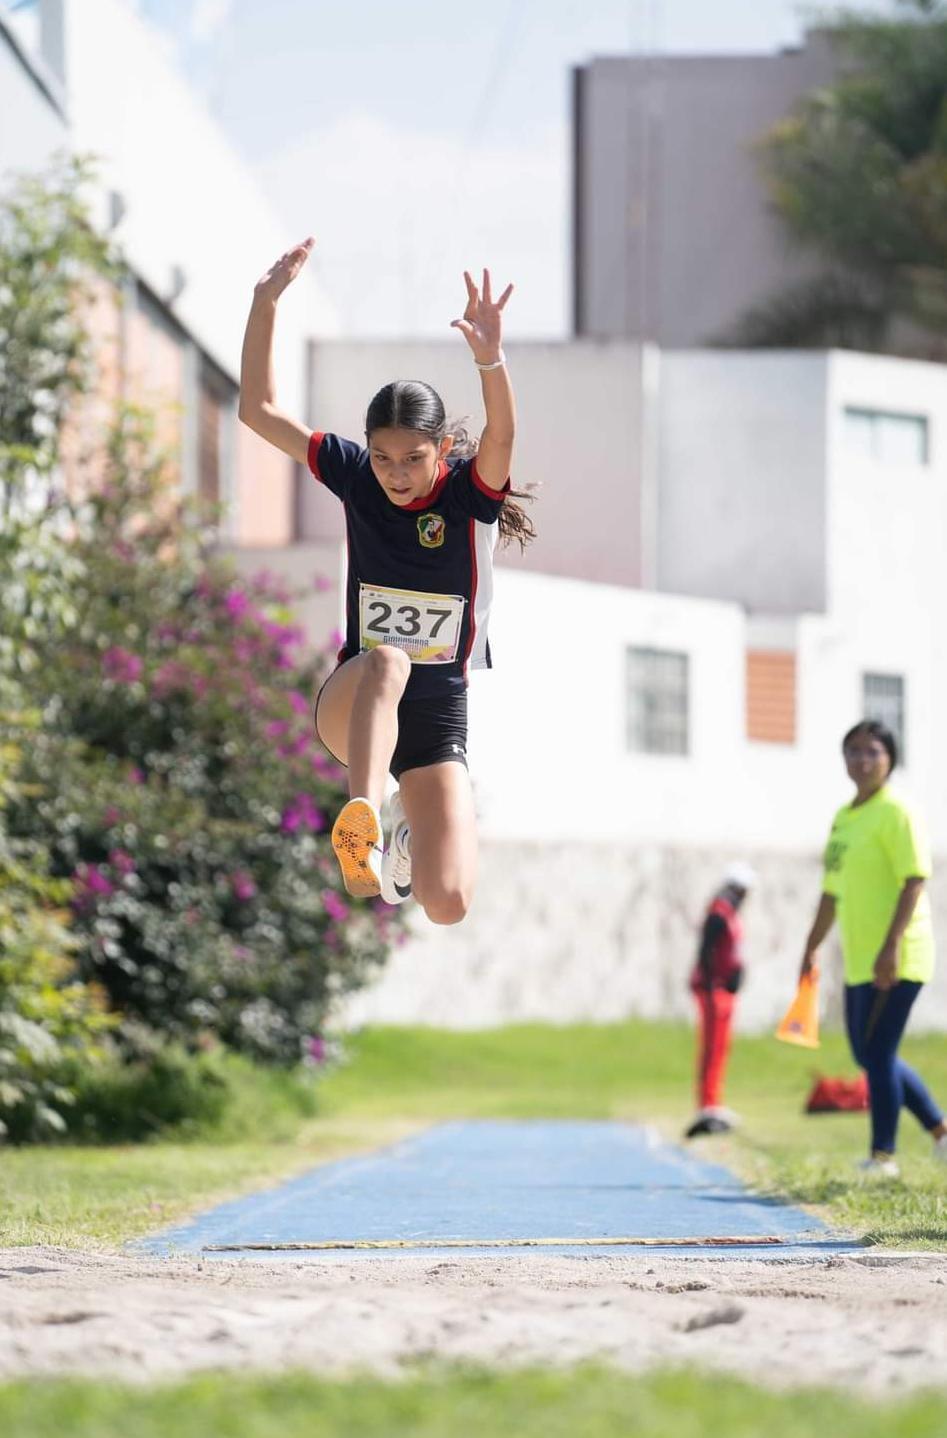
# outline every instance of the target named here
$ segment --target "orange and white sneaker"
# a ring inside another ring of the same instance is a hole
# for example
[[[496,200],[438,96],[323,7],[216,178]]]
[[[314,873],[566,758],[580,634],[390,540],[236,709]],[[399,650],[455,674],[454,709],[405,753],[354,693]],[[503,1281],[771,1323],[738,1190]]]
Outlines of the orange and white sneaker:
[[[369,898],[378,896],[381,889],[382,844],[383,838],[381,820],[377,809],[365,798],[355,797],[346,802],[335,821],[331,834],[332,845],[338,859],[347,893],[356,898]]]

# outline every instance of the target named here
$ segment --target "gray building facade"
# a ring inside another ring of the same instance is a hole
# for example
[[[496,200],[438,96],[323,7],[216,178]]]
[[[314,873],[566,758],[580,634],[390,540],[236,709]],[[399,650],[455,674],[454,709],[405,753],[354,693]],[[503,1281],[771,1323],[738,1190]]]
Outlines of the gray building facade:
[[[810,31],[802,47],[771,55],[739,57],[613,57],[597,59],[574,71],[573,320],[575,334],[588,338],[649,340],[663,348],[699,347],[726,337],[745,310],[812,272],[814,263],[791,248],[769,207],[755,145],[806,93],[833,81],[838,66],[826,31]]]

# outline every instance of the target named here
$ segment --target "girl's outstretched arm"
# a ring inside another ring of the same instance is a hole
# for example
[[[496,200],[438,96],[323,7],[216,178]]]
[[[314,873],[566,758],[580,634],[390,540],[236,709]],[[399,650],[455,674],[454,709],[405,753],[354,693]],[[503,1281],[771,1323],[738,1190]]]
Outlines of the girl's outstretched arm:
[[[245,332],[242,354],[240,392],[238,414],[241,421],[301,465],[306,462],[311,430],[281,410],[276,402],[272,352],[277,302],[280,296],[305,265],[315,241],[310,237],[284,254],[257,283]]]
[[[509,476],[515,431],[515,406],[513,392],[501,348],[502,312],[513,290],[512,284],[508,285],[497,301],[493,302],[489,270],[484,269],[480,292],[468,272],[464,274],[468,299],[463,318],[452,322],[453,327],[460,329],[472,350],[475,363],[479,366],[486,419],[486,424],[481,436],[476,462],[479,475],[491,489],[503,490]]]

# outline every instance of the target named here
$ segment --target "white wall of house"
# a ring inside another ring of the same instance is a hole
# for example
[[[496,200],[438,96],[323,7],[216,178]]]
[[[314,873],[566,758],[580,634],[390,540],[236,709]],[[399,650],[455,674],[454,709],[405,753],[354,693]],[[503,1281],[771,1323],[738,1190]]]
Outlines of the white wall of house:
[[[661,354],[659,413],[658,587],[665,590],[739,601],[752,610],[790,614],[824,609],[827,597],[826,466],[827,356],[802,352],[683,351]]]
[[[5,186],[16,172],[29,171],[43,166],[53,152],[67,146],[67,124],[64,92],[56,77],[44,62],[39,52],[38,27],[29,28],[0,6],[0,99],[2,103],[2,123],[0,127],[0,182]]]
[[[630,525],[642,512],[644,406],[622,400],[641,378],[640,354],[633,346],[569,344],[510,347],[511,369],[523,401],[515,474],[543,483],[533,512],[540,538],[524,558],[501,551],[492,631],[496,670],[472,680],[473,754],[486,832],[498,838],[593,840],[604,833],[666,843],[743,842],[783,851],[819,849],[831,813],[847,792],[838,754],[841,735],[862,714],[864,673],[901,675],[906,692],[907,754],[901,781],[927,812],[936,843],[947,850],[947,799],[937,747],[938,716],[947,714],[947,666],[939,640],[939,616],[947,611],[947,576],[939,554],[947,524],[947,451],[939,439],[947,426],[947,370],[934,364],[840,353],[677,352],[661,355],[657,409],[658,593],[630,587],[628,549],[647,550]],[[313,347],[313,410],[319,425],[359,434],[369,395],[393,375],[434,375],[453,411],[476,412],[479,386],[463,350],[451,345],[330,344]],[[629,643],[688,653],[691,661],[692,745],[688,758],[632,755],[625,746],[624,652]],[[747,648],[784,650],[797,656],[796,739],[789,745],[746,740],[744,665]],[[846,408],[927,416],[928,464],[886,462],[856,451]],[[550,778],[591,756],[612,800],[602,813],[589,809],[585,786]],[[310,486],[307,533],[338,536],[342,522],[336,500]],[[508,725],[529,718],[511,752]],[[601,464],[584,467],[593,441],[601,447]]]
[[[157,298],[179,330],[187,389],[184,402],[182,480],[193,486],[200,403],[195,386],[201,351],[234,383],[238,376],[243,329],[255,279],[298,237],[288,232],[200,99],[177,71],[167,39],[144,19],[131,0],[40,0],[37,8],[0,22],[0,79],[5,123],[0,128],[0,169],[42,169],[55,149],[68,148],[97,157],[100,179],[93,196],[94,217],[116,242],[133,275]],[[237,542],[266,547],[285,545],[294,535],[296,495],[294,465],[240,427],[231,404],[219,442],[225,460],[221,497],[232,505],[228,536]],[[282,304],[275,353],[280,399],[303,418],[307,403],[307,348],[310,335],[334,333],[337,320],[317,278],[316,258]],[[181,404],[181,396],[173,393],[164,403]]]

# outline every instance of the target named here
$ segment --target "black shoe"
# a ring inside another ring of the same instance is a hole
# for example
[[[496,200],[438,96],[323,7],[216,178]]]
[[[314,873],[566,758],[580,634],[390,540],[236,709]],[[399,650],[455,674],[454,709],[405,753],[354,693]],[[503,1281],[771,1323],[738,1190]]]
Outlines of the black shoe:
[[[698,1115],[685,1132],[684,1138],[689,1139],[699,1136],[731,1132],[733,1125],[726,1120],[716,1115]]]

